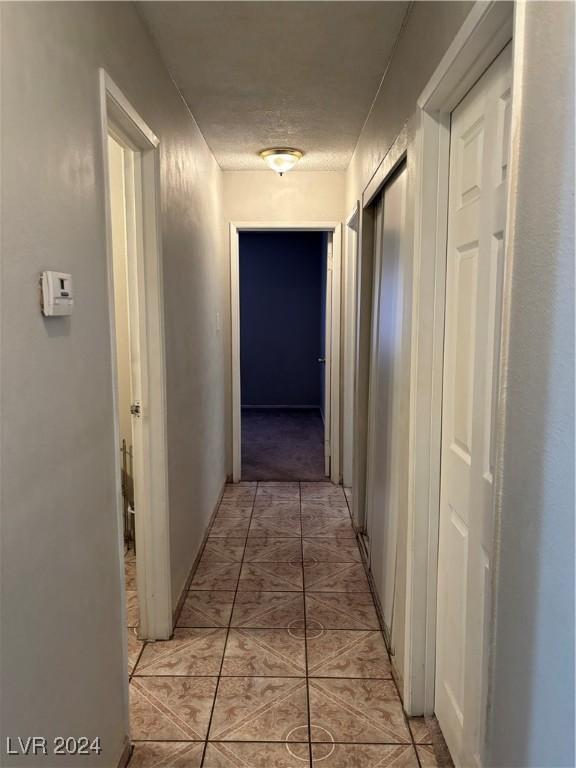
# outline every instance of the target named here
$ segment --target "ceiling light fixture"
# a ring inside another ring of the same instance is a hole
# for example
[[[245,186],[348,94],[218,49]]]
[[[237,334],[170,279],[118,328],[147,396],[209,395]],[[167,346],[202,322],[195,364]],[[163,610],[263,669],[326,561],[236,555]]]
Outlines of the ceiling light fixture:
[[[286,172],[292,169],[297,162],[302,158],[304,153],[297,149],[282,147],[272,148],[262,150],[258,154],[267,164],[271,169],[277,172],[281,176]]]

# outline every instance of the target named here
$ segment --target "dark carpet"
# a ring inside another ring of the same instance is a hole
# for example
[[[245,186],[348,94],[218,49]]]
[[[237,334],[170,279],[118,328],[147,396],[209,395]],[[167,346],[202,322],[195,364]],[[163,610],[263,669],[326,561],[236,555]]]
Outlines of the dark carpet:
[[[325,480],[324,469],[324,429],[320,411],[312,409],[256,409],[242,408],[242,480],[303,481]]]

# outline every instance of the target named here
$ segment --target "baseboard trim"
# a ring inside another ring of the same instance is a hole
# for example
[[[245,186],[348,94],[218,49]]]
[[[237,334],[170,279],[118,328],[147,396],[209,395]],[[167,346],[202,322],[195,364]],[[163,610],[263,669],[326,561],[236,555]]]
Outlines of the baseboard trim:
[[[129,762],[132,755],[133,748],[131,743],[129,739],[127,738],[125,743],[119,760],[117,763],[117,768],[126,768]]]
[[[206,526],[203,538],[196,557],[194,560],[176,605],[173,611],[173,629],[175,627],[181,612],[186,596],[204,550],[210,529],[216,515],[224,493],[226,482],[224,482],[222,486],[209,520]]]

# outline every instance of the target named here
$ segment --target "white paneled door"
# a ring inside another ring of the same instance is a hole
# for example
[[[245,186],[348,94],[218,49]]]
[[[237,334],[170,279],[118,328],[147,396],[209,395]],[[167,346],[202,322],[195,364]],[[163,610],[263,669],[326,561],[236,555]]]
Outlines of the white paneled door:
[[[452,113],[451,128],[445,329],[438,592],[435,712],[457,767],[481,765],[485,694],[487,624],[490,614],[490,589],[493,552],[493,489],[495,416],[499,348],[507,183],[511,73],[511,44],[498,57]]]

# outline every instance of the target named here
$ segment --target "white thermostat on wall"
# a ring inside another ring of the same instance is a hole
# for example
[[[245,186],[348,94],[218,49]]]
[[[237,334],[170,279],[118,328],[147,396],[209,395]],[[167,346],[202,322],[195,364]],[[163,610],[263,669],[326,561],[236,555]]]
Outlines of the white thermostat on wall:
[[[70,274],[53,271],[45,271],[41,273],[41,299],[42,311],[45,316],[62,316],[71,315],[74,302],[73,292],[72,277]]]

